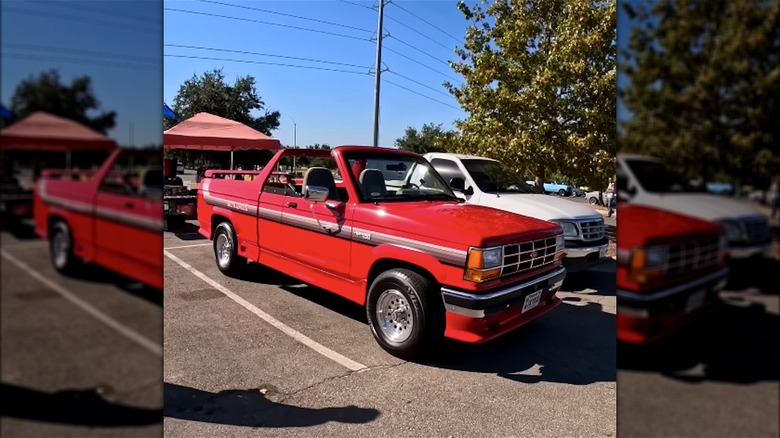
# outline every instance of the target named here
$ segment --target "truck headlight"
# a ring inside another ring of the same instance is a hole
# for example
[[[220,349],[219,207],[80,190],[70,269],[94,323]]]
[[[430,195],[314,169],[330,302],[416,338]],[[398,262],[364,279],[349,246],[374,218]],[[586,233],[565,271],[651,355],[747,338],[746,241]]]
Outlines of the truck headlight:
[[[475,248],[473,247],[469,249],[466,270],[464,278],[467,280],[477,282],[483,282],[500,277],[501,273],[501,267],[503,259],[503,247],[485,248]]]
[[[560,221],[556,220],[550,221],[560,226],[563,230],[563,237],[575,237],[579,235],[579,232],[576,226],[573,222]]]
[[[735,241],[744,240],[744,234],[742,228],[738,222],[732,221],[721,221],[720,223],[723,227],[725,231],[725,236],[728,241]]]
[[[562,260],[565,255],[565,243],[564,236],[562,235],[557,235],[556,238],[555,259],[558,260]]]
[[[652,280],[663,276],[667,257],[667,247],[649,247],[647,248],[635,248],[631,254],[629,266],[629,275],[632,280],[641,283],[646,283]]]

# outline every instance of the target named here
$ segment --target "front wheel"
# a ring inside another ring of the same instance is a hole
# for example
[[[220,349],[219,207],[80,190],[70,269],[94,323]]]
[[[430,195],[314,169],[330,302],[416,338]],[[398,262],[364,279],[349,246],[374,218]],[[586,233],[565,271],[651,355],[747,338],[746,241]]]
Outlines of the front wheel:
[[[592,205],[597,205],[598,203],[598,199],[595,197],[590,197],[589,199],[589,203]]]
[[[50,257],[53,267],[59,272],[63,274],[72,274],[80,261],[75,255],[73,251],[73,244],[72,235],[68,225],[65,222],[59,221],[53,224],[49,233],[49,243]]]
[[[216,227],[213,239],[214,250],[217,266],[222,273],[229,276],[236,276],[246,265],[247,259],[238,255],[236,241],[236,236],[232,226],[229,222],[222,222]]]
[[[566,190],[564,189],[560,189],[558,193],[561,197],[565,197],[567,194]]]
[[[366,303],[367,318],[373,336],[384,350],[397,357],[409,360],[419,359],[434,348],[443,337],[445,319],[443,305],[436,298],[436,292],[429,280],[415,272],[405,269],[392,269],[379,275],[372,284],[369,290]]]

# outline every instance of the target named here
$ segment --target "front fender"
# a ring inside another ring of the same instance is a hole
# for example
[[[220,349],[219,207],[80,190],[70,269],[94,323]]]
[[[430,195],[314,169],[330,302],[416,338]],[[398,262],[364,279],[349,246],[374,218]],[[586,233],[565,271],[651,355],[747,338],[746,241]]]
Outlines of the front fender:
[[[416,266],[429,272],[439,284],[451,284],[455,278],[463,277],[463,270],[443,263],[432,255],[423,251],[394,244],[383,244],[376,247],[372,250],[370,263],[366,264],[363,272],[361,278],[368,278],[371,269],[379,262],[386,260],[390,261],[395,260]]]

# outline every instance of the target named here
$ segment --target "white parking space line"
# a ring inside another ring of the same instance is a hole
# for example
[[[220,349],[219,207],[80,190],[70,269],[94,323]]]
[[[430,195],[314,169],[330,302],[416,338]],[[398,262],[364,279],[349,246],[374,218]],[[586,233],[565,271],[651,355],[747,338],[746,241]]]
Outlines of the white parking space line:
[[[359,371],[366,370],[368,367],[350,359],[328,348],[283,323],[247,301],[209,277],[169,252],[165,249],[164,254],[185,269],[260,318],[302,344],[352,371]]]
[[[99,310],[87,302],[76,296],[63,287],[52,281],[12,255],[3,250],[1,251],[2,256],[26,273],[60,295],[67,300],[96,319],[138,345],[156,355],[162,357],[163,353],[163,347],[157,344]]]
[[[203,244],[196,244],[179,246],[169,247],[164,248],[164,250],[177,249],[190,248],[197,247],[210,246],[213,244],[211,243],[207,243]]]

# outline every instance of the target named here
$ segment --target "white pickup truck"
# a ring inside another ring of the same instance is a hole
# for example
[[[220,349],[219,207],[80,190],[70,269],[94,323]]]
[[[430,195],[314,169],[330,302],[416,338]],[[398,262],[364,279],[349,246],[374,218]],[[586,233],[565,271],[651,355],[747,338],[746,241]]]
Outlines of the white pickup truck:
[[[719,223],[724,227],[728,244],[728,256],[732,259],[744,259],[754,257],[765,257],[770,253],[771,235],[766,216],[745,202],[731,199],[708,193],[706,189],[694,188],[683,175],[678,175],[668,170],[662,161],[651,157],[637,155],[617,154],[617,186],[618,200],[622,202],[653,207],[705,220]]]
[[[449,183],[454,192],[468,203],[490,207],[553,222],[561,226],[564,232],[565,244],[565,253],[564,264],[568,272],[575,272],[586,268],[605,260],[608,244],[602,215],[588,206],[558,197],[534,193],[534,189],[528,186],[524,180],[505,167],[498,161],[481,157],[446,153],[429,153],[424,156],[442,177]]]

